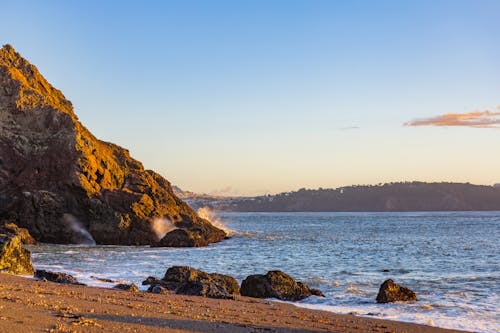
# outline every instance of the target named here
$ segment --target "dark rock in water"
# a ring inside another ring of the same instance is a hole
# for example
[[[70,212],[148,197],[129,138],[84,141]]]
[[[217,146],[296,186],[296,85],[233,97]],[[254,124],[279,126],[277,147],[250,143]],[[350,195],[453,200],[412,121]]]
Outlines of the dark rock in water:
[[[9,45],[5,45],[0,51],[0,221],[8,220],[29,231],[38,241],[52,243],[112,244],[131,245],[188,246],[203,246],[226,238],[225,232],[199,216],[183,201],[175,195],[169,182],[158,174],[150,170],[145,170],[141,163],[131,157],[128,151],[114,144],[99,140],[82,125],[75,114],[72,105],[61,92],[49,84],[36,68],[26,60]],[[169,221],[178,231],[159,243],[165,221]]]
[[[292,277],[281,271],[270,271],[265,275],[258,274],[248,276],[242,283],[240,293],[244,296],[259,298],[275,298],[288,301],[297,301],[308,297],[312,295],[324,296],[318,289],[310,289],[304,282],[296,282]]]
[[[325,297],[325,296],[321,290],[314,288],[309,288],[309,292],[310,291],[312,295],[320,297]]]
[[[118,284],[113,287],[114,289],[118,289],[131,292],[138,292],[140,291],[138,287],[134,284],[126,284],[120,283],[122,284]]]
[[[31,261],[31,253],[22,247],[21,237],[9,234],[0,234],[0,272],[4,272],[14,274],[33,274],[34,270]]]
[[[44,280],[52,282],[60,283],[64,284],[68,284],[85,285],[82,283],[78,282],[78,280],[74,277],[68,274],[60,272],[53,272],[42,270],[36,270],[34,274],[34,277],[40,280]]]
[[[16,225],[17,224],[11,223],[6,223],[0,226],[0,233],[5,234],[10,234],[15,235],[20,237],[22,243],[28,245],[34,245],[38,242],[34,239],[26,228],[21,228]]]
[[[111,279],[106,278],[102,278],[95,276],[89,276],[92,278],[99,281],[109,283],[114,283],[115,281]]]
[[[202,237],[201,232],[193,231],[188,231],[184,229],[176,229],[169,232],[158,242],[151,246],[160,247],[162,246],[169,247],[173,246],[174,243],[176,247],[199,247],[208,245],[208,241]]]
[[[237,281],[231,276],[215,273],[208,273],[186,266],[173,266],[167,270],[162,280],[158,280],[152,277],[148,277],[143,283],[152,285],[148,290],[152,291],[155,286],[160,286],[168,290],[173,290],[176,294],[180,294],[206,297],[224,299],[234,299],[234,295],[239,294],[239,286]]]
[[[378,294],[376,298],[377,303],[385,303],[401,301],[417,301],[416,293],[407,288],[401,286],[395,283],[392,279],[387,279],[389,280],[384,281],[380,287]]]

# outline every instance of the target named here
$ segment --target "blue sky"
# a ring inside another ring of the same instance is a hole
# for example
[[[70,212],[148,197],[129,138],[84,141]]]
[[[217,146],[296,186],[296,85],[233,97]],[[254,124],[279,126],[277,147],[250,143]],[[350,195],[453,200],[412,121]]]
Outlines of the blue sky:
[[[238,194],[274,193],[306,187],[311,188],[410,180],[435,181],[459,181],[486,184],[500,182],[500,130],[492,128],[403,126],[408,121],[451,113],[463,113],[496,108],[500,103],[500,1],[179,1],[13,1],[2,4],[0,42],[11,44],[71,100],[81,121],[100,138],[124,146],[148,168],[158,171],[173,183],[193,191]]]

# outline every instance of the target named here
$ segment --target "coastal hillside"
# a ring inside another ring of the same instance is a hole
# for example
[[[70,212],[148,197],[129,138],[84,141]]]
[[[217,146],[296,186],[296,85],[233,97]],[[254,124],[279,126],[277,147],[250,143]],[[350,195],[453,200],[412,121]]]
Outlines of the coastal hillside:
[[[426,211],[495,211],[500,210],[500,187],[494,186],[473,185],[466,183],[447,183],[402,182],[368,186],[366,185],[351,186],[332,189],[301,189],[297,191],[264,196],[237,198],[205,198],[193,197],[184,199],[194,207],[205,206],[224,211],[277,212],[319,211],[328,212],[355,212]]]
[[[224,232],[196,214],[187,204],[175,195],[169,182],[154,171],[146,170],[140,162],[132,158],[127,150],[111,143],[99,140],[79,122],[72,105],[61,92],[49,84],[35,67],[26,60],[9,45],[5,45],[0,51],[0,224],[11,222],[28,229],[38,241],[53,243],[87,243],[137,245],[153,244],[163,246],[200,246],[219,241],[226,236]]]

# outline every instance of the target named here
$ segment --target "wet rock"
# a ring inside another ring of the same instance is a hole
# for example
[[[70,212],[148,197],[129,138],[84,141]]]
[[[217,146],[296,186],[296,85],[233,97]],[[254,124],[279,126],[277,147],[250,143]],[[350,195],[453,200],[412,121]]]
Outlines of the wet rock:
[[[40,280],[48,281],[53,282],[65,284],[67,284],[84,285],[85,284],[79,282],[76,278],[71,275],[65,273],[59,272],[54,272],[43,270],[36,270],[34,274],[34,277]]]
[[[173,283],[177,284],[176,287],[181,283],[187,278],[191,271],[196,270],[191,267],[187,266],[173,266],[169,268],[168,268],[162,280],[166,282]]]
[[[195,247],[206,246],[210,243],[216,242],[220,240],[219,238],[226,239],[227,235],[225,234],[212,232],[212,236],[208,237],[204,236],[209,230],[203,231],[204,228],[192,228],[191,230],[183,228],[179,228],[171,231],[166,234],[160,241],[151,245],[157,247],[161,246],[180,247]]]
[[[149,285],[148,291],[152,292],[152,290],[155,286],[159,286],[166,289],[171,291],[175,290],[178,286],[179,282],[175,282],[165,281],[164,280],[155,278],[156,277],[149,276],[146,280],[142,281],[142,285]]]
[[[289,275],[281,271],[270,271],[264,275],[259,274],[248,276],[242,283],[240,292],[242,296],[246,296],[258,298],[275,298],[288,301],[297,301],[308,297],[312,295],[324,296],[318,289],[310,289],[304,282],[297,282]]]
[[[72,103],[58,90],[48,83],[39,71],[10,46],[6,45],[0,49],[0,220],[8,220],[27,230],[40,242],[53,243],[106,244],[176,246],[202,246],[225,239],[226,233],[200,217],[183,201],[174,194],[170,183],[154,171],[146,170],[140,162],[132,158],[127,150],[114,144],[99,140],[82,125],[74,112]],[[163,234],[157,230],[164,230],[164,226],[156,225],[168,220],[174,227],[186,231],[167,235],[165,241],[158,243]]]
[[[92,278],[99,281],[107,283],[114,283],[115,281],[111,279],[98,277],[96,276],[89,276]]]
[[[163,287],[160,285],[154,285],[149,288],[148,287],[148,292],[154,293],[157,294],[168,294],[169,292],[169,290],[168,289]]]
[[[159,247],[163,247],[161,246],[170,247],[174,246],[179,247],[199,247],[208,245],[207,240],[203,238],[200,232],[196,231],[191,231],[183,229],[176,229],[166,234],[161,240],[152,246]]]
[[[26,228],[21,228],[16,225],[17,224],[11,223],[6,223],[0,226],[0,233],[9,234],[15,235],[20,237],[22,244],[30,245],[34,245],[38,242],[34,239]]]
[[[239,294],[239,286],[236,280],[231,276],[215,273],[208,273],[186,266],[173,266],[168,269],[164,277],[160,280],[150,277],[142,283],[152,285],[149,289],[153,290],[154,286],[159,286],[168,290],[173,290],[177,294],[189,295],[223,299],[234,299],[234,295]]]
[[[314,288],[309,288],[309,292],[310,291],[312,295],[320,297],[325,297],[325,296],[321,290]]]
[[[138,287],[134,284],[127,284],[121,283],[116,285],[112,288],[125,291],[134,292],[138,292],[140,291]]]
[[[33,274],[34,270],[31,261],[31,253],[22,247],[21,237],[8,234],[0,234],[0,272],[4,272],[12,274]]]
[[[377,303],[387,303],[401,301],[417,301],[416,293],[407,288],[401,286],[395,283],[392,279],[387,279],[389,280],[384,281],[380,287],[378,294],[376,298]]]

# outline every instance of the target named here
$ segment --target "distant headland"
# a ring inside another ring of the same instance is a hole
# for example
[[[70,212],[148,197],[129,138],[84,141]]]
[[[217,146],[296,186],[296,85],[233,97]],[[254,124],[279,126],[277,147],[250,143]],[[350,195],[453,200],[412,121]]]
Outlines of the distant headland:
[[[397,182],[392,183],[373,185],[358,185],[342,187],[331,189],[307,189],[303,188],[296,191],[277,194],[252,197],[211,197],[207,195],[197,195],[191,192],[183,192],[177,187],[173,187],[178,194],[194,208],[205,206],[222,211],[277,212],[301,212],[305,211],[318,212],[392,212],[419,211],[500,211],[500,186],[496,184],[492,186],[478,185],[467,183],[436,182],[432,183],[420,182]]]

